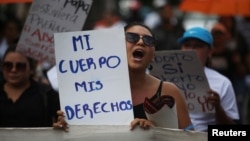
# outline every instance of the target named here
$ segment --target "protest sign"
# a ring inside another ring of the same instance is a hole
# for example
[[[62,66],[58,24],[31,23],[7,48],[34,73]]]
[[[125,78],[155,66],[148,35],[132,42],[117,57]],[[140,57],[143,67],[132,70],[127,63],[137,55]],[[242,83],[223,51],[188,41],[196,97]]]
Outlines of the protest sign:
[[[148,98],[145,98],[143,105],[147,119],[155,123],[156,126],[157,124],[157,127],[161,127],[172,128],[178,129],[179,128],[178,123],[178,118],[177,114],[176,105],[175,99],[172,96],[162,95],[153,100]]]
[[[68,123],[77,125],[81,124],[98,125],[128,125],[133,119],[133,107],[131,97],[126,50],[124,28],[112,28],[110,29],[106,29],[85,31],[58,33],[54,33],[55,43],[55,50],[58,81],[61,109],[65,112]]]
[[[190,112],[214,112],[214,107],[207,102],[207,92],[209,89],[209,85],[207,79],[205,75],[203,66],[201,64],[195,51],[189,51],[173,50],[171,51],[157,51],[154,59],[149,69],[151,74],[165,81],[174,82],[181,91],[186,101],[188,108]]]
[[[53,34],[58,32],[79,31],[81,30],[84,24],[91,7],[92,0],[34,0],[30,8],[29,13],[26,20],[21,33],[20,39],[17,45],[17,51],[21,52],[28,56],[40,61],[44,61],[51,64],[55,64],[54,43]]]

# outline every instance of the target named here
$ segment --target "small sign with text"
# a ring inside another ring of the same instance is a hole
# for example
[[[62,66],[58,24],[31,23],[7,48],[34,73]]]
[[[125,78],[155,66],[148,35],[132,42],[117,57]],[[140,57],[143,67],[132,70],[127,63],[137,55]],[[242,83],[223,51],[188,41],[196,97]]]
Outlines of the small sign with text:
[[[250,125],[208,125],[208,141],[210,141],[218,139],[234,139],[238,140],[239,139],[241,141],[245,141],[249,140],[250,129]]]
[[[172,51],[158,51],[155,53],[155,57],[149,69],[151,74],[158,78],[162,80],[171,82],[175,84],[181,91],[186,101],[190,113],[191,112],[199,112],[210,113],[214,112],[214,107],[206,101],[208,96],[207,91],[209,90],[209,86],[204,70],[203,66],[201,64],[195,51],[170,50]]]

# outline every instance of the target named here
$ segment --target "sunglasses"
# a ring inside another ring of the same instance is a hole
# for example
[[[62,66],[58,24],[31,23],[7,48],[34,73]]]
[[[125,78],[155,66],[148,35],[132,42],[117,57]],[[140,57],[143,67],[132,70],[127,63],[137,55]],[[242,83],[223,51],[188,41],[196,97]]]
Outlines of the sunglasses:
[[[17,72],[18,71],[22,72],[26,71],[27,65],[26,63],[22,62],[13,63],[11,62],[3,62],[3,70],[10,72],[13,68],[14,66]]]
[[[142,36],[136,33],[126,32],[125,36],[127,41],[131,43],[136,43],[141,39],[142,39],[144,44],[151,47],[154,46],[156,41],[154,37],[147,35]]]

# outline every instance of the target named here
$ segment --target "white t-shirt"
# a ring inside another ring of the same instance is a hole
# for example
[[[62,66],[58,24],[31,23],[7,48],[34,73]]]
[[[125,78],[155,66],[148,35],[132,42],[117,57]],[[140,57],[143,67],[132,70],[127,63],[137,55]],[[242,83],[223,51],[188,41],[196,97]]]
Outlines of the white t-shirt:
[[[232,85],[230,80],[226,77],[214,70],[209,68],[205,67],[204,71],[211,89],[215,91],[219,94],[220,98],[221,105],[228,116],[235,120],[238,120],[239,118],[238,108],[237,105],[235,93]],[[207,131],[208,127],[208,125],[214,125],[216,124],[215,113],[190,113],[190,117],[193,125],[196,131]]]

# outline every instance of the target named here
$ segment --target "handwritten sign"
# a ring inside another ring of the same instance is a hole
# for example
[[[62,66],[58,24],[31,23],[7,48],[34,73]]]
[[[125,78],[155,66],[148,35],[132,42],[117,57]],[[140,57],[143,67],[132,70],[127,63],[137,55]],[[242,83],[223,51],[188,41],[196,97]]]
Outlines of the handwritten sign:
[[[61,109],[65,111],[68,123],[78,125],[82,124],[95,125],[128,125],[133,119],[133,108],[132,104],[128,70],[125,41],[124,28],[113,28],[111,29],[106,29],[87,31],[56,33],[54,34],[55,40],[55,48],[57,72],[58,76]]]
[[[177,87],[181,90],[186,101],[188,108],[190,112],[214,112],[214,107],[207,102],[207,90],[209,90],[209,85],[207,79],[205,75],[203,66],[201,64],[195,51],[185,51],[177,50],[175,51],[157,51],[155,55],[154,61],[152,63],[150,67],[150,74],[151,74],[163,80],[175,83]]]
[[[17,46],[17,50],[37,60],[41,61],[45,61],[55,65],[54,43],[53,34],[58,32],[79,31],[81,30],[83,26],[91,7],[92,0],[34,0],[31,6],[21,34],[20,39]]]

